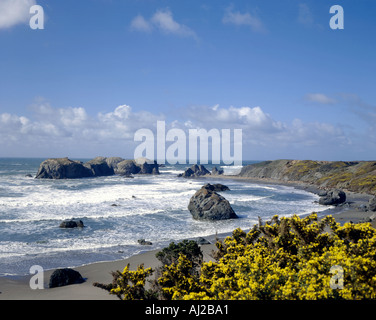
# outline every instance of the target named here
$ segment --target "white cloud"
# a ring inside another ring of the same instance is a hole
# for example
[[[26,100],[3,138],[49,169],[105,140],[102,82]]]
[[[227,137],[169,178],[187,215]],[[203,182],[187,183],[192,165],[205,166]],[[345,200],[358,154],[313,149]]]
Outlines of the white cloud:
[[[28,23],[30,18],[30,7],[36,4],[36,0],[0,0],[0,29],[10,28],[18,24]]]
[[[145,32],[149,32],[155,29],[163,33],[175,35],[183,37],[191,37],[197,39],[196,33],[186,25],[179,23],[175,20],[174,20],[172,12],[167,8],[165,9],[157,10],[153,16],[148,20],[141,15],[136,16],[131,22],[131,29],[137,31]]]
[[[299,148],[322,148],[327,145],[339,147],[347,146],[352,142],[341,127],[327,123],[315,122],[307,122],[297,119],[292,120],[291,123],[277,120],[267,113],[260,106],[252,107],[245,106],[241,107],[231,106],[227,108],[222,108],[217,105],[211,107],[205,106],[192,106],[182,112],[189,121],[182,123],[180,127],[187,130],[191,128],[203,128],[209,130],[213,128],[224,129],[243,129],[243,147],[247,150],[256,146],[261,153],[270,150],[272,154],[281,154],[276,157],[282,157],[293,149],[299,150]]]
[[[264,32],[265,30],[264,26],[262,22],[259,18],[255,16],[250,14],[249,12],[243,13],[233,11],[232,5],[231,7],[227,8],[224,16],[222,20],[223,23],[227,24],[231,24],[239,26],[247,26],[251,27],[252,30],[256,32]]]
[[[151,20],[160,30],[166,33],[175,34],[175,35],[191,37],[196,37],[196,36],[195,32],[188,27],[182,24],[180,24],[173,19],[172,12],[168,9],[164,9],[166,10],[158,10],[153,16]]]
[[[131,29],[133,30],[145,32],[149,32],[152,30],[152,26],[143,16],[139,15],[138,14],[131,22]]]
[[[305,100],[321,104],[335,104],[337,101],[324,94],[320,93],[310,93],[305,96]]]
[[[141,128],[147,128],[155,132],[157,120],[165,120],[165,115],[152,113],[147,111],[135,111],[128,105],[117,106],[113,111],[90,115],[85,108],[78,107],[55,108],[43,101],[33,107],[31,116],[27,117],[20,115],[5,113],[0,114],[0,156],[10,156],[10,151],[14,149],[14,153],[22,157],[29,154],[20,154],[24,150],[30,149],[34,156],[61,156],[73,153],[77,156],[97,155],[102,152],[106,155],[118,155],[131,157],[137,144],[134,141],[134,133]],[[259,106],[253,107],[221,107],[217,104],[213,106],[193,106],[185,109],[180,112],[181,119],[176,119],[166,124],[166,130],[173,128],[181,128],[188,134],[188,130],[196,128],[213,129],[243,129],[244,154],[249,157],[246,152],[260,152],[255,157],[263,157],[264,152],[268,150],[277,157],[287,157],[286,153],[292,150],[309,150],[313,148],[320,150],[326,146],[333,149],[348,146],[351,142],[342,128],[328,123],[314,122],[306,122],[296,118],[290,123],[276,120]]]
[[[225,128],[238,127],[250,131],[275,132],[279,130],[283,127],[283,123],[273,120],[271,116],[263,111],[259,106],[253,107],[244,106],[239,108],[232,106],[228,108],[221,108],[218,104],[212,107],[204,106],[190,106],[185,112],[188,118],[200,127]]]

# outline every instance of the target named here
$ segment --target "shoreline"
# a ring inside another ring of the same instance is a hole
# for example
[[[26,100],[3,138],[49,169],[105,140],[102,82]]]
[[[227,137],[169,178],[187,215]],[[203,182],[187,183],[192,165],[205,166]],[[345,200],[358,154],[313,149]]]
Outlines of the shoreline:
[[[129,262],[131,270],[135,270],[137,266],[143,263],[146,267],[151,267],[155,269],[160,263],[154,255],[162,249],[155,249],[137,254],[125,259],[113,261],[101,262],[96,262],[72,268],[79,272],[86,281],[80,284],[69,285],[64,287],[49,289],[48,286],[49,277],[55,269],[44,271],[44,290],[38,289],[32,290],[29,285],[30,280],[33,275],[15,276],[6,276],[0,277],[0,300],[119,300],[116,296],[111,295],[105,290],[93,286],[93,282],[106,283],[110,283],[112,280],[111,271],[122,270]],[[355,223],[362,221],[376,213],[372,212],[358,210],[357,208],[367,203],[371,195],[365,194],[359,194],[347,191],[346,205],[327,209],[318,213],[319,218],[329,215],[333,215],[338,223],[342,224],[351,221]],[[284,182],[267,179],[256,179],[234,176],[224,176],[211,176],[196,178],[202,180],[239,180],[253,184],[279,185],[292,187],[296,189],[303,190],[311,193],[318,194],[320,189],[316,186],[298,182]],[[209,239],[210,244],[200,246],[203,252],[205,261],[210,261],[211,258],[210,253],[216,249],[214,240],[217,237],[221,239],[231,234],[231,233],[206,236],[205,239]],[[376,220],[372,220],[372,226],[376,229]]]

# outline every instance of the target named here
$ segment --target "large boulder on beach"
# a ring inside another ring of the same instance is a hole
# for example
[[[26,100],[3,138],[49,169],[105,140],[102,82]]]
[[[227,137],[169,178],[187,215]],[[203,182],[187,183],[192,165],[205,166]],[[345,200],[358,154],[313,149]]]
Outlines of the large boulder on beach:
[[[72,179],[90,177],[95,176],[92,170],[79,161],[73,161],[67,158],[52,158],[46,160],[42,162],[37,173],[36,178],[39,179]]]
[[[184,173],[178,175],[178,177],[183,177],[187,178],[188,177],[197,177],[201,176],[210,175],[210,172],[202,165],[198,165],[196,164],[192,166],[192,167],[185,170]]]
[[[188,208],[194,219],[199,220],[217,220],[234,219],[238,217],[232,208],[229,202],[222,196],[205,185],[192,196],[189,203]]]
[[[61,287],[67,285],[83,283],[85,281],[79,272],[69,268],[66,268],[62,269],[56,269],[52,274],[50,277],[49,284],[49,288]]]
[[[345,192],[341,190],[336,189],[326,193],[325,195],[321,196],[319,200],[319,204],[324,205],[336,205],[334,206],[344,203],[346,200],[346,196]]]

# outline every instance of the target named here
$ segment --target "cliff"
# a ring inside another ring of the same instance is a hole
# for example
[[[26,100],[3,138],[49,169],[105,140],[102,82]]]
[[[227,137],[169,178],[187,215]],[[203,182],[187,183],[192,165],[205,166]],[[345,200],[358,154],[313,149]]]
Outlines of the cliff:
[[[276,160],[274,161],[266,161],[246,166],[244,166],[239,174],[240,177],[254,178],[259,179],[270,179],[285,182],[302,182],[312,184],[324,189],[342,189],[354,192],[361,193],[376,194],[376,162],[370,161],[358,161],[350,162],[338,161],[334,162],[324,161],[300,160]]]

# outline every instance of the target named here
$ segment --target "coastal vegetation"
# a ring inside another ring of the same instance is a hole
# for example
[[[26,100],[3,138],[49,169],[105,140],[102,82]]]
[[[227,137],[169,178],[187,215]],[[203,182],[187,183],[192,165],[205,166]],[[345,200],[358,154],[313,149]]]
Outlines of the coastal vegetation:
[[[130,271],[128,265],[122,272],[118,271],[114,273],[114,282],[109,285],[96,284],[122,299],[216,299],[274,299],[278,300],[291,299],[305,300],[328,299],[376,299],[376,230],[368,223],[345,223],[342,227],[331,215],[319,220],[316,213],[303,218],[295,215],[289,218],[275,216],[265,224],[261,221],[248,232],[238,229],[234,230],[231,236],[221,241],[217,241],[212,261],[203,262],[200,249],[195,241],[186,241],[180,244],[172,244],[157,255],[163,265],[158,270],[146,269],[142,264],[136,271]],[[146,279],[156,272],[155,280],[149,280],[149,288],[145,289]]]
[[[372,161],[357,161],[353,162],[337,161],[333,162],[327,161],[297,160],[277,160],[273,161],[266,161],[255,164],[244,166],[238,176],[252,178],[264,178],[282,181],[295,181],[313,184],[319,187],[328,188],[344,189],[352,192],[373,194],[376,195],[376,162]]]

